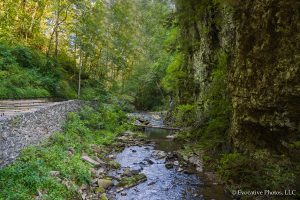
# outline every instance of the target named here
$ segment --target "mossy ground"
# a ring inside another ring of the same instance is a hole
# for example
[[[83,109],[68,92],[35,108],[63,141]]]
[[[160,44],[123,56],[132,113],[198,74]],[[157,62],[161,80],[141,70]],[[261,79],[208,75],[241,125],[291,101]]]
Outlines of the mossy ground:
[[[147,180],[147,177],[143,174],[136,174],[138,175],[134,175],[130,177],[126,177],[121,180],[118,184],[117,186],[120,187],[124,187],[126,188],[131,187],[137,184],[146,180]]]

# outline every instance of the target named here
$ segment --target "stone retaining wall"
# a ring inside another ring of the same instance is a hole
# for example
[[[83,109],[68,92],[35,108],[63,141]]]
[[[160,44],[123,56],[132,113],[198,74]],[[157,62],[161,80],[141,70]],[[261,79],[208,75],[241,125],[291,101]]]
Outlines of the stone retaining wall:
[[[62,126],[65,122],[67,116],[69,112],[76,112],[80,110],[86,103],[83,101],[73,100],[69,100],[71,101],[58,102],[48,106],[43,107],[38,110],[15,116],[11,117],[0,122],[0,168],[12,162],[16,159],[20,152],[23,148],[29,145],[36,144],[52,135],[52,134],[61,130]]]

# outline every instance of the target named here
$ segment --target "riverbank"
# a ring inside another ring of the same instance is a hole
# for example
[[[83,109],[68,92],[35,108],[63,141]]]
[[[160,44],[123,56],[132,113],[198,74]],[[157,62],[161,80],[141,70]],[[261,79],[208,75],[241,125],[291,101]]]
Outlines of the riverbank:
[[[153,193],[158,194],[170,199],[174,198],[197,199],[210,198],[218,199],[218,194],[224,200],[224,191],[215,189],[220,186],[211,185],[200,177],[195,167],[191,167],[190,163],[181,159],[176,155],[177,145],[173,142],[173,138],[166,138],[170,133],[163,129],[148,130],[143,133],[126,131],[133,128],[126,115],[119,108],[109,105],[103,105],[96,111],[88,107],[78,114],[71,113],[63,131],[53,136],[41,145],[29,147],[24,150],[16,162],[0,170],[0,199],[86,199],[129,199],[135,196],[150,199],[155,199]]]
[[[101,157],[100,152],[95,152],[94,147],[96,146],[102,149],[114,143],[114,141],[118,134],[128,129],[130,126],[127,122],[127,117],[119,108],[109,105],[102,105],[96,111],[89,107],[87,107],[78,114],[72,113],[69,115],[68,119],[61,132],[51,136],[48,140],[37,146],[28,147],[22,151],[16,162],[0,170],[0,199],[35,199],[39,198],[48,199],[81,199],[76,189],[83,185],[88,184],[92,181],[92,176],[91,169],[94,165],[83,160],[83,156],[88,156],[92,158],[97,156]]]

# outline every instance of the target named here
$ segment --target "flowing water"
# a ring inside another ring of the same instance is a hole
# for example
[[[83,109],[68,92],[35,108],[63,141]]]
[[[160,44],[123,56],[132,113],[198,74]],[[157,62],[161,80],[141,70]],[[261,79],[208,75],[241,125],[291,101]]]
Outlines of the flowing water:
[[[196,170],[191,167],[194,173],[184,173],[178,171],[178,166],[168,170],[165,166],[165,158],[158,159],[155,153],[158,150],[166,152],[172,152],[179,149],[180,145],[176,143],[171,139],[165,137],[170,134],[170,130],[147,128],[144,130],[146,135],[156,145],[134,146],[126,148],[116,156],[116,161],[121,164],[121,169],[119,170],[119,174],[127,168],[139,171],[147,176],[147,181],[140,184],[134,187],[124,190],[124,192],[116,193],[115,199],[120,200],[178,200],[182,199],[189,200],[198,200],[207,199],[224,200],[231,199],[224,192],[222,187],[208,182],[201,174],[197,174]]]

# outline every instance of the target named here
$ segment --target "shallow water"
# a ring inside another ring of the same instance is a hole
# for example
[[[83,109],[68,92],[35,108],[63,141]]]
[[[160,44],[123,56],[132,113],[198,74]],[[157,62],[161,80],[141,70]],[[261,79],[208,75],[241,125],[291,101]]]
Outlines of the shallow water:
[[[140,199],[154,200],[165,199],[201,199],[196,197],[200,185],[202,184],[199,177],[195,175],[190,175],[178,172],[174,169],[167,169],[164,163],[164,159],[156,159],[151,155],[154,151],[154,147],[150,146],[145,146],[141,147],[135,146],[126,149],[121,153],[117,155],[116,161],[120,163],[122,167],[130,167],[128,168],[139,170],[147,176],[147,181],[138,185],[135,187],[126,190],[127,196],[122,196],[119,192],[115,198],[124,200],[135,199],[133,200]],[[155,163],[150,164],[146,161],[149,159]]]
[[[125,168],[129,168],[132,170],[138,170],[147,176],[147,181],[136,186],[125,190],[121,193],[116,193],[115,199],[120,200],[178,200],[182,199],[191,200],[213,199],[218,200],[223,200],[232,199],[225,195],[223,188],[217,185],[213,185],[203,178],[200,174],[196,174],[196,170],[194,170],[195,174],[187,174],[182,172],[178,172],[177,168],[167,169],[165,166],[165,158],[161,159],[157,159],[153,154],[156,150],[161,150],[167,152],[171,152],[180,149],[180,145],[175,143],[172,139],[167,139],[166,136],[170,134],[169,130],[148,128],[144,131],[146,135],[151,141],[155,142],[155,145],[137,146],[133,146],[126,148],[116,156],[116,161],[121,164],[121,168],[118,173],[119,175]]]

